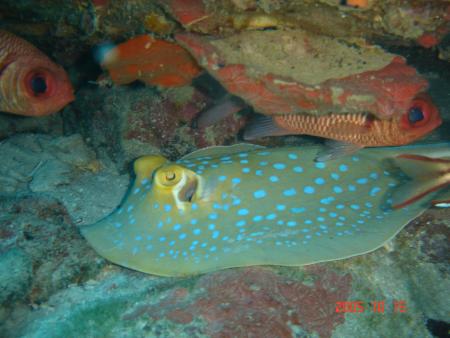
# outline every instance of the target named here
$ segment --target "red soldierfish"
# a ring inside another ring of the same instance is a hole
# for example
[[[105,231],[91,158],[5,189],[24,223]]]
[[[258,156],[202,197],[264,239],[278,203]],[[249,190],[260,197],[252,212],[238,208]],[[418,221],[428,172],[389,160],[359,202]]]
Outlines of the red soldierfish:
[[[439,113],[428,95],[421,93],[413,101],[409,109],[398,117],[382,120],[367,114],[331,114],[319,116],[304,114],[285,114],[257,119],[255,123],[249,125],[244,135],[244,139],[254,139],[259,137],[268,136],[296,134],[303,134],[322,137],[342,142],[342,146],[335,148],[336,152],[347,153],[365,147],[391,146],[404,145],[412,142],[428,134],[442,123]],[[332,154],[328,159],[336,157]]]
[[[73,89],[69,79],[63,68],[53,62],[42,52],[26,41],[10,33],[0,30],[0,111],[21,115],[32,116],[39,116],[48,115],[57,112],[69,103],[74,100]]]

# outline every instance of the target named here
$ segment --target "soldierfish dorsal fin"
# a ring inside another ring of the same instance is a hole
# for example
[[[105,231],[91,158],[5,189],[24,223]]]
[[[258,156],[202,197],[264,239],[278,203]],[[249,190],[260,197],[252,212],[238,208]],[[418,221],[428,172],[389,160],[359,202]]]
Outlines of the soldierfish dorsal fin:
[[[251,151],[259,149],[263,149],[266,147],[258,145],[246,143],[241,143],[228,146],[214,146],[200,149],[186,155],[179,160],[190,160],[202,157],[208,156],[213,157],[217,157],[225,155],[231,155],[236,153],[245,152]]]
[[[404,207],[417,201],[429,194],[450,185],[450,159],[438,158],[433,158],[419,155],[403,154],[394,158],[394,163],[412,180],[397,188],[393,193],[392,200],[392,208],[397,209]]]

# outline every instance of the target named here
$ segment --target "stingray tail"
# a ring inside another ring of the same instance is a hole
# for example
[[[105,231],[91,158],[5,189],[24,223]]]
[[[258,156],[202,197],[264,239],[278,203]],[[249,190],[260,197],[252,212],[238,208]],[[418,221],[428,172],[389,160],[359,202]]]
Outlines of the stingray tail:
[[[392,208],[397,209],[405,207],[415,202],[432,193],[450,186],[450,159],[442,158],[433,158],[425,156],[408,154],[403,154],[394,158],[395,163],[411,180],[399,187],[393,192],[392,201]]]

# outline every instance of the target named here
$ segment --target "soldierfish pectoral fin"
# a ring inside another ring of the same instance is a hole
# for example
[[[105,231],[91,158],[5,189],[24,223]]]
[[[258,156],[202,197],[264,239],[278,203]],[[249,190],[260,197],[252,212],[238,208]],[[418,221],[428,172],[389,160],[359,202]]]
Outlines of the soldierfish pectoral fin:
[[[392,196],[392,208],[396,209],[404,207],[421,199],[431,193],[444,188],[450,185],[450,159],[432,158],[418,155],[402,154],[393,159],[395,165],[401,169],[412,180],[395,189]]]
[[[269,116],[258,116],[249,122],[246,127],[244,131],[244,135],[243,136],[245,140],[251,140],[260,138],[268,136],[281,136],[297,134],[295,132],[285,129],[276,124],[276,122]]]
[[[337,159],[354,153],[363,148],[362,146],[354,144],[348,143],[332,140],[327,140],[325,143],[325,150],[319,151],[314,160],[316,162],[323,162]]]
[[[227,95],[218,101],[212,106],[200,112],[197,118],[193,122],[193,127],[198,128],[204,128],[214,124],[220,121],[233,114],[238,112],[247,106],[243,100],[235,96]]]

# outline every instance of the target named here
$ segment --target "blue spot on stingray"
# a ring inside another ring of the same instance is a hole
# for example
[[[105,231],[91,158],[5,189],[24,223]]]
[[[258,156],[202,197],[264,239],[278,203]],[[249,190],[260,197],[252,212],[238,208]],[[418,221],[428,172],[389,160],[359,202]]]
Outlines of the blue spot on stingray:
[[[159,238],[159,241],[162,242],[166,241],[166,237],[163,236]]]
[[[246,159],[243,159],[239,161],[241,162],[239,163],[243,164],[247,164],[250,162]]]
[[[297,154],[293,153],[289,153],[288,156],[288,158],[294,160],[298,159],[298,158]]]
[[[225,181],[227,177],[224,175],[222,175],[218,177],[218,180],[223,182],[224,181]]]
[[[201,230],[198,228],[197,228],[193,230],[193,234],[196,235],[200,235],[201,234]]]
[[[198,204],[194,203],[191,204],[191,209],[193,210],[197,210],[198,208]]]
[[[317,185],[321,185],[325,184],[325,179],[321,178],[323,177],[319,177],[314,180],[314,181]]]
[[[181,225],[179,224],[175,224],[173,227],[174,230],[177,231],[181,229]]]
[[[368,181],[368,179],[366,178],[360,178],[355,181],[359,184],[366,184]]]
[[[360,208],[361,207],[357,204],[352,204],[350,207],[355,210],[359,210]]]
[[[267,221],[268,220],[274,220],[277,216],[277,215],[273,213],[266,216]]]
[[[282,170],[286,168],[286,165],[282,163],[277,163],[273,164],[273,167],[278,170]]]
[[[240,227],[245,226],[246,222],[245,220],[240,220],[238,221],[234,224],[238,227]]]
[[[343,191],[343,189],[339,186],[334,186],[333,189],[334,192],[337,193],[342,193]]]
[[[326,168],[326,164],[323,162],[317,162],[316,161],[315,166],[317,169],[322,169]]]
[[[210,213],[208,216],[209,219],[214,220],[218,218],[218,214],[216,213]]]
[[[259,162],[260,167],[261,166],[265,166],[268,165],[268,162],[266,161],[263,161]]]
[[[146,250],[148,251],[152,251],[153,247],[153,246],[149,244],[147,245],[146,246]]]
[[[242,170],[243,173],[249,173],[251,171],[250,168],[246,167],[245,166]]]
[[[313,221],[309,219],[308,219],[304,221],[304,223],[309,225],[313,223]]]
[[[184,239],[188,236],[184,233],[181,233],[178,237],[180,240]]]
[[[352,161],[357,162],[359,161],[359,157],[355,156],[352,156]]]
[[[373,172],[368,176],[373,179],[378,179],[379,175],[377,174],[379,173]]]
[[[221,209],[224,207],[222,205],[216,202],[213,204],[213,208],[216,209]]]
[[[371,189],[369,194],[373,197],[376,196],[377,193],[381,191],[381,188],[379,187],[375,187]]]
[[[217,250],[216,246],[212,246],[210,249],[211,252],[213,252]]]
[[[278,211],[282,211],[286,209],[286,206],[281,204],[278,204],[276,207],[276,208]]]
[[[278,182],[279,180],[279,178],[277,176],[273,175],[269,177],[269,180],[272,182]]]
[[[296,195],[296,191],[295,188],[289,188],[291,189],[287,189],[283,191],[283,195],[284,195],[288,197],[290,197]]]
[[[212,223],[208,225],[208,229],[210,230],[214,230],[215,228],[215,224]]]
[[[348,189],[351,193],[352,192],[356,191],[356,186],[355,186],[351,184],[348,185]]]
[[[263,170],[256,170],[255,173],[257,176],[263,176]]]
[[[259,222],[259,221],[263,220],[263,217],[261,215],[257,215],[253,217],[253,221],[255,222]]]
[[[137,194],[142,190],[140,188],[136,188],[133,193],[136,194]]]
[[[299,207],[301,208],[294,207],[296,208],[292,208],[289,210],[293,213],[302,213],[306,211],[307,210],[303,207]]]
[[[158,203],[154,203],[153,206],[154,209],[158,209],[159,208],[159,204]]]
[[[302,231],[304,233],[306,233],[310,231],[308,228],[303,228]]]
[[[329,216],[333,218],[337,217],[337,213],[333,212],[331,212],[330,211]]]
[[[285,224],[289,227],[293,227],[297,225],[297,222],[293,221],[289,221]]]
[[[326,230],[329,228],[325,225],[319,225],[319,226],[322,230]]]
[[[114,223],[114,225],[117,229],[118,228],[122,227],[122,224],[118,222]]]
[[[238,156],[242,158],[248,157],[248,153],[239,153],[239,155]]]
[[[165,206],[164,204],[164,209],[166,212],[170,212],[170,211],[172,208],[172,206],[168,204],[166,204]]]
[[[297,173],[302,173],[304,171],[302,167],[298,166],[297,166],[293,168],[293,171]]]
[[[176,242],[173,240],[169,242],[169,246],[174,246]]]
[[[332,179],[337,180],[339,180],[340,176],[339,174],[335,173],[331,173],[331,175],[330,175]]]
[[[230,181],[232,181],[232,183],[237,184],[241,182],[240,178],[234,178]]]
[[[239,205],[241,202],[242,201],[238,198],[235,198],[232,203],[232,205]]]
[[[138,235],[135,237],[136,242],[137,241],[141,241],[142,240],[142,236]]]
[[[348,166],[344,164],[340,164],[342,165],[339,165],[339,170],[342,172],[346,172],[348,170]]]
[[[128,205],[127,212],[129,213],[135,208],[133,207],[135,206],[131,205],[129,207]]]
[[[241,216],[247,215],[249,214],[249,210],[244,208],[245,209],[242,209],[238,210],[237,214]]]
[[[330,196],[331,197],[327,197],[320,200],[320,203],[323,204],[328,205],[332,203],[335,199],[334,197]]]
[[[162,221],[159,221],[158,225],[157,226],[158,228],[162,228],[164,224]]]
[[[344,209],[345,207],[345,205],[341,204],[336,205],[336,208],[339,209]]]
[[[315,188],[311,186],[305,186],[303,190],[305,194],[314,194],[315,192]],[[321,163],[323,162],[318,162]]]
[[[228,241],[229,239],[229,237],[227,236],[225,236],[221,239],[224,241]]]
[[[367,208],[372,208],[373,206],[373,204],[369,202],[366,202],[365,205]]]
[[[271,155],[270,154],[270,152],[268,151],[260,151],[262,152],[258,152],[257,154],[263,156]]]
[[[217,230],[213,232],[212,237],[213,239],[217,239],[219,237],[220,233],[220,231],[217,231]]]
[[[254,198],[259,199],[263,198],[267,195],[265,191],[263,190],[258,190],[253,193]]]
[[[136,219],[133,218],[129,220],[130,225],[131,224],[135,224],[136,223]]]
[[[328,210],[327,209],[322,207],[320,209],[319,207],[319,212],[324,213]]]

